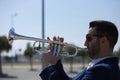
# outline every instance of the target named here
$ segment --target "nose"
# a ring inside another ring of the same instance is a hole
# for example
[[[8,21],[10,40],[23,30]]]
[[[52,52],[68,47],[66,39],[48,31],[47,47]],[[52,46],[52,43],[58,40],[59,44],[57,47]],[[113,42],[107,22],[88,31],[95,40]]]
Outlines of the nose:
[[[88,44],[87,40],[85,40],[84,46],[87,46]]]

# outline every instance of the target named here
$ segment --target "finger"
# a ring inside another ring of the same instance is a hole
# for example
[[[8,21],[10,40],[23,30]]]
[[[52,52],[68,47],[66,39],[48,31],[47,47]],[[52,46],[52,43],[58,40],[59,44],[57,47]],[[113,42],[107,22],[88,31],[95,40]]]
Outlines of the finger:
[[[47,37],[48,40],[51,40],[49,39],[51,38]]]
[[[59,41],[60,39],[60,37],[58,35],[56,38],[56,41]]]
[[[62,37],[60,37],[60,41],[63,42],[64,40],[64,38]]]
[[[53,44],[51,43],[49,43],[49,49],[51,50],[53,48]],[[47,37],[47,40],[50,40],[50,37]]]
[[[55,37],[54,35],[53,40],[56,40],[56,36]]]

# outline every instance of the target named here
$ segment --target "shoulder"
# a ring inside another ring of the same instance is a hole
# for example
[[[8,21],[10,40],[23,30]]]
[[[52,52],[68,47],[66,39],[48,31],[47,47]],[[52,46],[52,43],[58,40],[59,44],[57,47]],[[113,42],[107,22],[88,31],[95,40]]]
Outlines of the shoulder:
[[[92,67],[89,69],[87,70],[90,71],[94,71],[97,72],[95,71],[100,72],[106,71],[104,72],[109,71],[112,69],[110,65],[109,64],[101,63],[102,64],[97,64]]]
[[[108,71],[114,71],[112,70],[116,71],[114,70],[119,70],[118,59],[117,57],[109,57],[105,58],[95,64],[91,69],[92,70],[99,70],[97,69],[101,70],[105,71],[103,70]]]
[[[112,80],[111,79],[115,80],[119,80],[120,78],[120,69],[118,67],[114,67],[109,64],[103,63],[99,64],[97,64],[90,68],[86,71],[86,76],[89,76],[95,79],[96,78],[97,80],[97,78],[101,79],[105,78],[103,79],[107,79],[110,80],[108,79]]]

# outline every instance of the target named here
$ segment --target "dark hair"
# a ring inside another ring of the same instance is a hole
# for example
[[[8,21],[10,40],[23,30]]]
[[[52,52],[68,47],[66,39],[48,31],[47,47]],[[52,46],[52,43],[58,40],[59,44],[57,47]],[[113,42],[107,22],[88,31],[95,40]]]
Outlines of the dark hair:
[[[90,25],[89,29],[91,27],[95,27],[96,29],[95,30],[95,34],[99,36],[106,36],[109,42],[111,48],[115,48],[114,47],[118,40],[118,32],[117,28],[115,24],[109,21],[100,20],[97,20],[90,22],[89,26]]]

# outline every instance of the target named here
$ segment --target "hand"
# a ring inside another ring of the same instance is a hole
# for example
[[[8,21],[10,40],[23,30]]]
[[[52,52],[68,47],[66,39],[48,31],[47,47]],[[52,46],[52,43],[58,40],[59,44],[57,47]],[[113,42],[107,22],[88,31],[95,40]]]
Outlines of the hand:
[[[41,59],[43,69],[44,69],[49,66],[51,65],[55,65],[60,58],[61,60],[61,56],[53,56],[52,52],[51,52],[49,49],[47,53],[43,53]]]
[[[45,53],[42,54],[41,60],[43,68],[43,69],[49,66],[50,65],[55,65],[60,58],[61,60],[61,56],[60,55],[56,56],[53,56],[54,43],[51,43],[49,44],[50,46],[49,50]],[[54,36],[53,39],[55,41],[59,41],[63,42],[64,40],[64,38],[60,37],[58,37]],[[47,39],[50,40],[49,36]],[[62,45],[61,44],[61,46],[62,46]]]
[[[58,37],[54,36],[53,39],[53,41],[58,41],[63,42],[64,40],[64,38],[63,37],[59,37],[58,35]],[[53,53],[54,50],[54,47],[55,43],[50,43],[50,49]],[[61,51],[62,49],[64,45],[61,45]],[[47,37],[48,40],[51,40],[49,39],[51,38]]]

